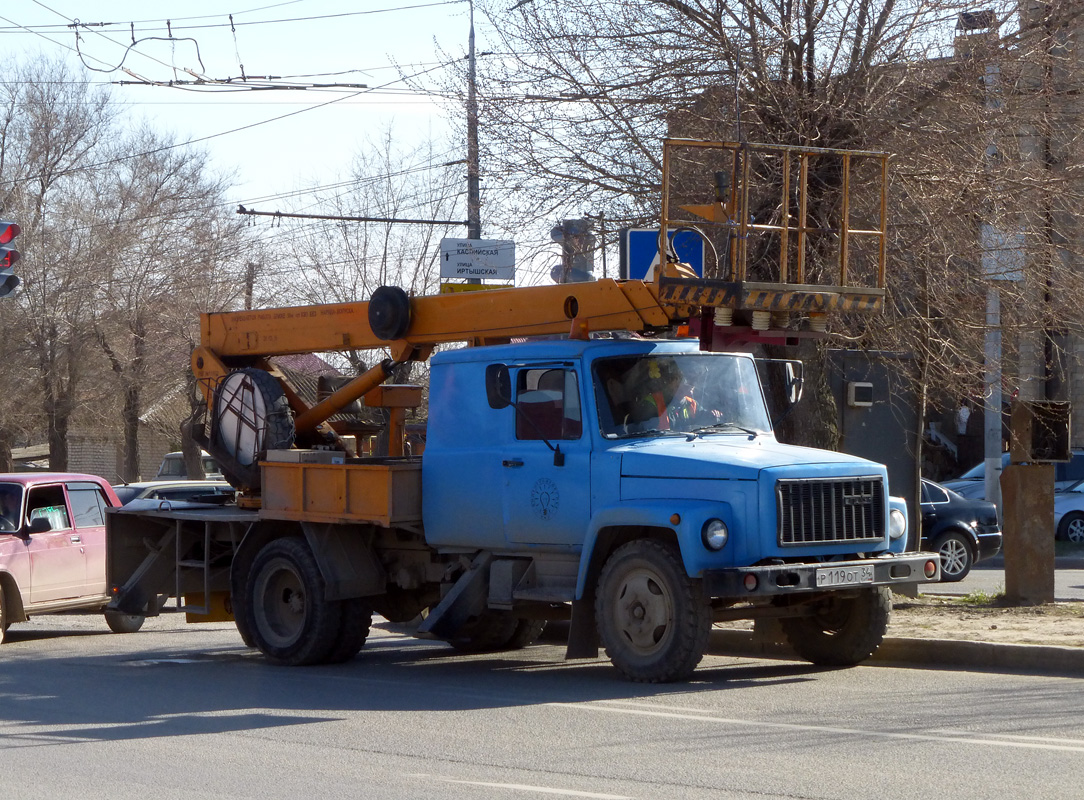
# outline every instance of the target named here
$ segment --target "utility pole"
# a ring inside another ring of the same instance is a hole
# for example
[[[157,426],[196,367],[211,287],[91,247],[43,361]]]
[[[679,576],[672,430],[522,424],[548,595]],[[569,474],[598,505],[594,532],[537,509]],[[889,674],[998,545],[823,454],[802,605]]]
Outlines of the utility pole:
[[[469,5],[470,23],[468,57],[467,135],[467,145],[468,149],[467,162],[468,188],[467,207],[468,239],[481,239],[480,205],[480,178],[478,136],[478,119],[476,93],[476,67],[474,17],[473,0]]]
[[[249,261],[246,265],[246,274],[244,290],[244,310],[252,310],[253,302],[254,286],[258,264]]]

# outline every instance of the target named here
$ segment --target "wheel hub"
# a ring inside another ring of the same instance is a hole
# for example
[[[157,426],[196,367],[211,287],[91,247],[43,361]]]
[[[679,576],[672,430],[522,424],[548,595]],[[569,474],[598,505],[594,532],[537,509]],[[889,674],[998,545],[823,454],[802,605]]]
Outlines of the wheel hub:
[[[267,640],[276,646],[287,646],[295,642],[304,631],[307,613],[307,607],[305,591],[300,577],[284,559],[267,564],[259,577],[256,611],[256,623]]]
[[[623,582],[620,593],[620,601],[617,605],[617,628],[630,645],[643,653],[655,651],[666,637],[673,625],[673,600],[651,573],[642,570],[629,574]]]
[[[943,570],[951,574],[955,574],[961,571],[966,565],[966,554],[964,550],[964,546],[959,542],[955,540],[949,540],[942,545],[940,552]]]

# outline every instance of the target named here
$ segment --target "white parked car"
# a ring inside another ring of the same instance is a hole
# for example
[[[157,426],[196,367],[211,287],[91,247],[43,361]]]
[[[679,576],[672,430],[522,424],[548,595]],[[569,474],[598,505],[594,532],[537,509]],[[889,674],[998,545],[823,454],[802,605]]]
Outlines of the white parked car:
[[[188,479],[188,475],[182,451],[175,451],[165,455],[161,463],[156,478],[164,480]],[[223,479],[221,470],[215,459],[206,452],[201,450],[202,465],[207,479]]]
[[[230,484],[224,481],[168,480],[114,485],[113,489],[121,503],[126,506],[134,501],[141,500],[153,501],[222,502],[235,497],[236,491]]]
[[[1054,515],[1056,538],[1084,544],[1084,480],[1080,480],[1063,489],[1056,491],[1054,498]]]
[[[957,478],[939,482],[945,487],[966,498],[985,500],[985,462],[980,462]],[[1055,463],[1055,491],[1060,491],[1084,479],[1084,451],[1072,450],[1070,462]],[[1002,469],[1009,465],[1009,453],[1002,453]]]

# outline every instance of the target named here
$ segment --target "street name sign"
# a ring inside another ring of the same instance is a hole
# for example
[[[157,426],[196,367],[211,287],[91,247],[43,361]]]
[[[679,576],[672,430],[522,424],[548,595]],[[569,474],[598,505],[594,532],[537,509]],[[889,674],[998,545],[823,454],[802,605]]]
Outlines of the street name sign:
[[[483,240],[445,238],[441,239],[441,255],[440,278],[491,279],[505,281],[514,281],[515,243],[510,240]]]

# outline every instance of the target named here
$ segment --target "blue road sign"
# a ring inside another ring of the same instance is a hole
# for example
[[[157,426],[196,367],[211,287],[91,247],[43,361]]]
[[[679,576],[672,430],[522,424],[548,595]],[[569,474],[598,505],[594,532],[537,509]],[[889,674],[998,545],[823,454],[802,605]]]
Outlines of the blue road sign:
[[[653,274],[653,266],[659,263],[658,245],[659,229],[623,229],[621,239],[621,257],[620,274],[623,279],[635,279],[642,280]],[[694,268],[698,276],[703,277],[704,259],[704,243],[699,235],[690,231],[682,231],[675,237],[675,231],[669,230],[668,235],[671,245],[675,248],[680,261],[688,264]]]

